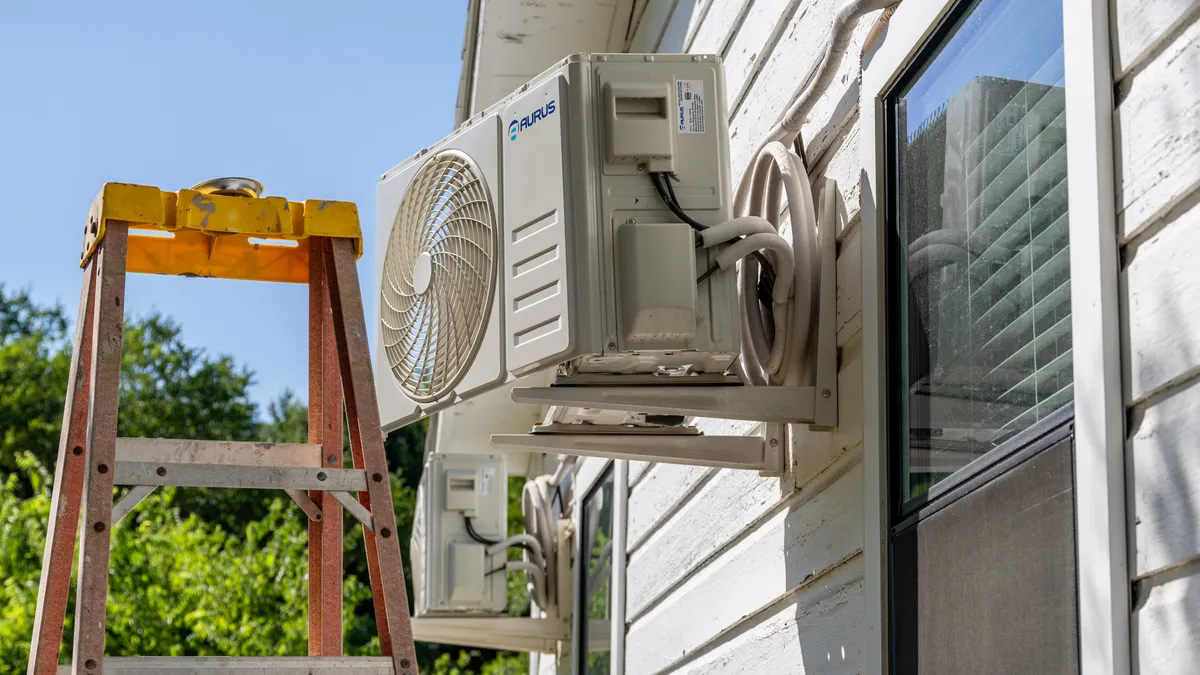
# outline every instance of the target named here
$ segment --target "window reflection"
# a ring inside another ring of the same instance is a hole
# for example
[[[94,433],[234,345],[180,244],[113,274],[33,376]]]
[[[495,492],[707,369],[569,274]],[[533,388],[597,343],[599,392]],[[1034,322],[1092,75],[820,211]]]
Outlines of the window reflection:
[[[1038,0],[978,0],[967,8],[946,38],[920,61],[914,75],[887,99],[892,138],[890,225],[900,241],[894,258],[899,316],[899,360],[902,412],[902,501],[907,501],[1072,400],[1065,107],[1061,3]]]

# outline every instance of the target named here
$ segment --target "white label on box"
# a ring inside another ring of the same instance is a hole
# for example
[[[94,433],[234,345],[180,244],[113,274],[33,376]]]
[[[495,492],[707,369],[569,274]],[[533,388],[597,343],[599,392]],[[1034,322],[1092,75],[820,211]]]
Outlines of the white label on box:
[[[705,113],[704,80],[677,80],[676,84],[677,92],[677,100],[676,123],[679,133],[702,133],[706,132],[705,123]]]
[[[483,470],[480,491],[481,496],[489,496],[492,491],[493,484],[495,480],[495,468],[487,468]]]

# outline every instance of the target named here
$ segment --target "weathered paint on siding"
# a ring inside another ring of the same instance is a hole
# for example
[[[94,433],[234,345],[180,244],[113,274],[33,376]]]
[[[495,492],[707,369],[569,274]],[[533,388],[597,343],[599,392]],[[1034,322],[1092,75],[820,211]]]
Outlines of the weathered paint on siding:
[[[1121,282],[1126,404],[1129,408],[1126,472],[1131,518],[1131,573],[1138,580],[1133,619],[1133,659],[1140,674],[1175,675],[1200,672],[1200,497],[1200,303],[1195,300],[1200,284],[1200,81],[1200,4],[1192,0],[1115,0],[1113,14],[1114,50],[1117,102],[1114,131],[1117,160],[1119,229],[1124,267]]]

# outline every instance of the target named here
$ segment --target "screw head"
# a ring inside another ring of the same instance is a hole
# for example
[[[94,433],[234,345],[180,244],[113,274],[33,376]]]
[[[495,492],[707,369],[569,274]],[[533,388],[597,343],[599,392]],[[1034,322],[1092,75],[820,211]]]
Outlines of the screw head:
[[[317,477],[318,481],[323,481],[327,479],[327,474],[324,472],[318,472]]]
[[[156,469],[156,474],[159,476],[165,476],[167,472],[166,468],[161,466]]]
[[[625,222],[625,224],[630,224],[630,225],[638,223],[636,222],[638,221],[634,218],[628,218]]]
[[[72,453],[77,456],[82,455],[83,451],[82,447],[80,446],[76,446],[72,449]]]
[[[98,473],[103,474],[107,474],[108,468],[106,464],[100,463],[102,464],[97,465],[96,469]]]
[[[101,522],[96,522],[93,526],[94,531],[98,533],[103,533],[106,528],[105,524]]]
[[[776,439],[770,439],[769,444],[772,447],[777,447],[779,443],[780,442]]]
[[[87,659],[84,664],[86,669],[95,669],[97,664],[94,659]]]
[[[404,668],[408,668],[410,665],[410,661],[407,659],[401,659],[400,665]]]
[[[821,393],[822,397],[825,398],[830,398],[831,396],[831,391],[828,389],[823,389]]]
[[[608,350],[615,350],[617,346],[615,342],[609,342],[607,346]]]
[[[372,480],[375,482],[382,482],[383,478],[381,474],[377,472],[372,474]]]
[[[635,169],[639,172],[645,172],[647,167],[645,163],[639,163]]]
[[[381,528],[380,532],[380,536],[385,539],[390,537],[391,533],[390,529],[385,527],[386,528]]]
[[[337,457],[334,455],[329,455],[327,458],[327,462],[331,464],[333,464],[337,462]]]

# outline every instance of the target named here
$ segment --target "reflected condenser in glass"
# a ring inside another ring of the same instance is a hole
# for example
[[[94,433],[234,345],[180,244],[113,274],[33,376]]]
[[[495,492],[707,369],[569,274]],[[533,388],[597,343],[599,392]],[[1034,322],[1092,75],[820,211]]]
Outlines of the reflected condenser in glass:
[[[902,461],[901,502],[918,497],[932,486],[1072,400],[1072,370],[1062,3],[1039,0],[977,0],[963,11],[947,36],[919,60],[915,70],[886,98],[891,137],[889,226],[898,240],[892,268],[899,323],[899,372]]]

